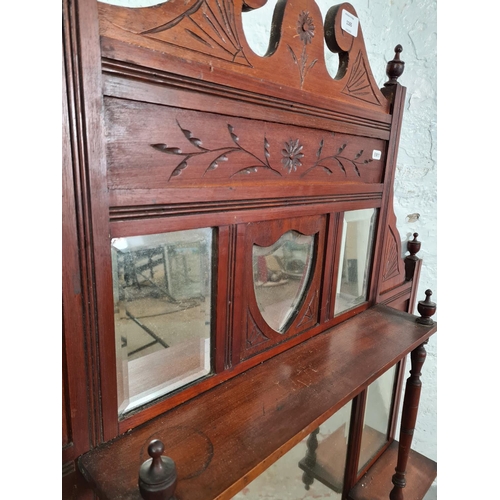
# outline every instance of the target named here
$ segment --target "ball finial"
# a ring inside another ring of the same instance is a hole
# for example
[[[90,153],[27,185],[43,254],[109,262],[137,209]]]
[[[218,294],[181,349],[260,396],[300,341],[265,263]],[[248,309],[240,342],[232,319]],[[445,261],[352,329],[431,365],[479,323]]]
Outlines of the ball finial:
[[[148,453],[151,458],[156,459],[160,457],[164,451],[164,445],[160,440],[156,439],[151,442],[148,447]]]
[[[173,500],[177,481],[177,473],[174,461],[170,458],[162,455],[164,451],[164,445],[162,441],[155,439],[149,443],[147,450],[150,458],[141,465],[139,472],[139,479],[138,483],[141,496],[144,500]]]

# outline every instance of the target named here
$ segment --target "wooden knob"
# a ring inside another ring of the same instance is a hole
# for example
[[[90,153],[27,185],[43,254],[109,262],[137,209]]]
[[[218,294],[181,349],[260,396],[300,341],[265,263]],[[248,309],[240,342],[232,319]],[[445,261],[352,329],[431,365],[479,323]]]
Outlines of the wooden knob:
[[[139,488],[141,496],[144,500],[174,500],[174,495],[177,482],[177,473],[175,464],[173,460],[166,456],[162,456],[164,449],[164,444],[157,439],[150,442],[148,449],[148,453],[151,458],[145,461],[141,466],[139,472]]]
[[[432,296],[432,291],[429,289],[425,291],[426,299],[418,302],[417,309],[421,316],[420,318],[417,318],[416,322],[420,324],[429,325],[433,325],[434,321],[430,317],[435,314],[436,310],[436,304],[430,300],[431,294]]]

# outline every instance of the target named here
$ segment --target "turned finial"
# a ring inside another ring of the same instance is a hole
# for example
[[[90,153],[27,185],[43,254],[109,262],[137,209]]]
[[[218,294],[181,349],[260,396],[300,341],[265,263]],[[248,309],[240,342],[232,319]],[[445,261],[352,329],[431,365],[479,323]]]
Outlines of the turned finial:
[[[388,62],[386,69],[386,73],[389,79],[383,86],[388,86],[398,84],[397,79],[404,73],[404,68],[405,62],[400,60],[400,54],[403,50],[402,46],[399,43],[395,48],[395,55],[394,59]]]
[[[144,500],[174,500],[174,495],[177,482],[177,473],[174,461],[170,458],[162,455],[164,448],[164,444],[157,439],[150,442],[148,449],[148,453],[151,458],[145,461],[141,466],[139,472],[139,488],[141,496]]]
[[[436,310],[436,304],[430,300],[431,294],[432,296],[432,291],[429,289],[424,292],[426,296],[425,300],[419,301],[418,304],[417,309],[421,316],[421,317],[416,319],[416,322],[421,324],[428,325],[433,325],[434,321],[430,317],[435,314]]]
[[[421,242],[417,240],[418,234],[419,233],[413,233],[413,240],[407,242],[407,248],[410,253],[410,257],[415,257],[416,253],[418,253],[421,247]]]
[[[405,280],[410,281],[414,278],[416,266],[418,261],[420,260],[416,255],[419,251],[421,247],[421,242],[417,240],[418,233],[413,233],[413,240],[407,242],[407,249],[409,252],[411,254],[405,257]]]

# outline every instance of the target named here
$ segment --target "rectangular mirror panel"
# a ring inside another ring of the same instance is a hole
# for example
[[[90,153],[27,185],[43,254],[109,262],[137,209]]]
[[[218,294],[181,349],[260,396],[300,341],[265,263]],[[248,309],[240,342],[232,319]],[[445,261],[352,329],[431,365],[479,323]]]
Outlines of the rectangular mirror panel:
[[[339,261],[338,278],[334,316],[353,308],[367,300],[368,284],[372,260],[372,251],[375,231],[376,209],[363,209],[345,212],[342,228],[342,234],[341,249]]]
[[[358,473],[368,463],[387,442],[390,422],[395,380],[396,369],[396,365],[385,373],[371,384],[367,390],[367,397],[362,435]]]
[[[185,385],[208,374],[211,370],[210,347],[211,321],[212,253],[213,230],[209,228],[133,237],[116,238],[111,241],[113,274],[119,414],[126,412]]]
[[[257,500],[264,499],[297,500],[316,498],[341,500],[346,459],[351,409],[351,401],[342,408],[265,471],[234,497],[235,500]]]

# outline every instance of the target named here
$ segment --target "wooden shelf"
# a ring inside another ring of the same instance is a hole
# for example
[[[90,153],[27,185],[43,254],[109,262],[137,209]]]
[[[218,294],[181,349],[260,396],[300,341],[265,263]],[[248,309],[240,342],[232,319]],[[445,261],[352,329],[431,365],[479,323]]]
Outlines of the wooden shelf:
[[[393,441],[389,447],[363,476],[349,493],[349,500],[387,500],[393,487],[391,479],[395,471],[395,466],[397,462],[398,445],[398,441]],[[406,486],[403,490],[405,500],[422,500],[429,489],[437,475],[437,463],[413,450],[410,451],[406,473]]]
[[[165,453],[176,462],[179,479],[176,495],[179,500],[229,499],[377,378],[436,332],[437,325],[427,326],[416,323],[415,316],[381,305],[377,305],[229,380],[137,428],[79,457],[79,468],[103,500],[140,500],[137,482],[139,466],[148,458],[147,447],[152,439],[161,439],[165,445]]]

